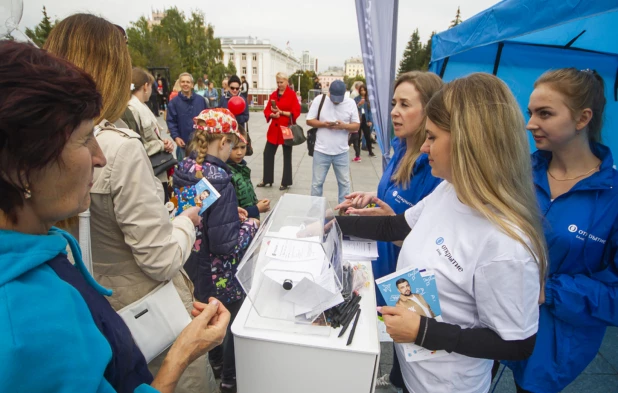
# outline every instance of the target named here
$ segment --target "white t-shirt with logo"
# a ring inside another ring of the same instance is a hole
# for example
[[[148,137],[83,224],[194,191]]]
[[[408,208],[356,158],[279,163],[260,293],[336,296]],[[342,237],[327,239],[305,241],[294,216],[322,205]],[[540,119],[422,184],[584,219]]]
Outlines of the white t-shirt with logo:
[[[506,235],[477,211],[461,203],[458,199],[452,184],[444,181],[428,196],[404,213],[411,230],[403,244],[397,266],[398,270],[412,266],[434,270],[443,321],[466,328],[489,328],[496,332],[505,340],[523,340],[535,334],[538,328],[539,270],[534,258],[521,243]],[[490,372],[494,361],[467,357],[456,352],[442,357],[416,362],[399,361],[408,391],[418,393],[486,393],[490,387]],[[396,344],[396,350],[400,359],[405,359],[402,345]]]
[[[341,121],[345,123],[360,123],[358,112],[355,101],[349,98],[345,98],[340,104],[334,104],[327,95],[320,113],[319,120],[327,122]],[[316,139],[315,150],[321,153],[329,155],[336,155],[344,153],[349,150],[348,139],[349,134],[347,130],[335,130],[327,128],[318,128]],[[308,120],[317,119],[319,106],[322,99],[322,95],[315,97],[309,110],[306,119]]]

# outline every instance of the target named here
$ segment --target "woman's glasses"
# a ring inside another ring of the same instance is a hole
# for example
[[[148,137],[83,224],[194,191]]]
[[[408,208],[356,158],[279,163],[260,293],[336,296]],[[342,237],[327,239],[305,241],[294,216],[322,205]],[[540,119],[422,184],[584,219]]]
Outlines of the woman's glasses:
[[[240,87],[231,87],[230,85],[229,89],[235,91],[241,90],[240,89]]]

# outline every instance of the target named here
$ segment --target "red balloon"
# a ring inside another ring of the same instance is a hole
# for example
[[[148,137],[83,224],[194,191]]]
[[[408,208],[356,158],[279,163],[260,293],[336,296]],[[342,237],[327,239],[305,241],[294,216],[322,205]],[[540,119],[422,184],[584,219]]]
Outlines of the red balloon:
[[[228,108],[232,114],[236,116],[241,114],[245,111],[246,104],[243,98],[239,96],[234,96],[229,99],[228,104]]]

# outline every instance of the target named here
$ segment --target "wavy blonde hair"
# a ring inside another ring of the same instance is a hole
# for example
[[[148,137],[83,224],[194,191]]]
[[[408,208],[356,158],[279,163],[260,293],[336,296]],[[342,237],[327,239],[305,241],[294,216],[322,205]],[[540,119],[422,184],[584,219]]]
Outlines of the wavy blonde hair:
[[[391,179],[397,184],[406,188],[409,186],[411,176],[413,173],[413,168],[416,161],[421,154],[420,149],[425,140],[425,131],[426,115],[423,113],[423,119],[419,127],[415,132],[411,144],[407,146],[407,150]],[[403,83],[411,83],[419,94],[423,110],[431,98],[443,85],[443,81],[434,73],[417,71],[412,71],[400,75],[395,81],[394,90]],[[401,143],[408,143],[404,139]]]
[[[427,116],[435,125],[451,134],[452,181],[459,200],[479,212],[506,234],[520,243],[533,255],[539,266],[541,284],[543,284],[547,266],[547,251],[533,181],[529,147],[523,115],[514,97],[505,83],[493,75],[481,73],[475,73],[447,84],[430,100],[426,107]]]
[[[102,18],[89,14],[74,14],[61,21],[50,33],[43,48],[49,52],[68,61],[81,68],[95,80],[97,87],[103,98],[103,106],[100,114],[94,123],[98,123],[104,119],[114,123],[124,112],[131,96],[130,88],[132,76],[131,60],[126,40],[119,27]]]

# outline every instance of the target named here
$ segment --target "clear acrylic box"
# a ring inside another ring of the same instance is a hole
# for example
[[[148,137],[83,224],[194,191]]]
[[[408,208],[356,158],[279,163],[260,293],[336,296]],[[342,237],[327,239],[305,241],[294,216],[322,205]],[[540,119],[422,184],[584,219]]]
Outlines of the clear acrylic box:
[[[318,325],[325,324],[324,311],[343,301],[341,294],[342,286],[342,236],[341,231],[325,198],[291,194],[284,194],[261,225],[253,241],[239,265],[236,276],[248,297],[258,317],[275,320],[270,322],[271,326],[290,326],[290,321],[295,324]],[[277,324],[276,320],[287,322]]]

